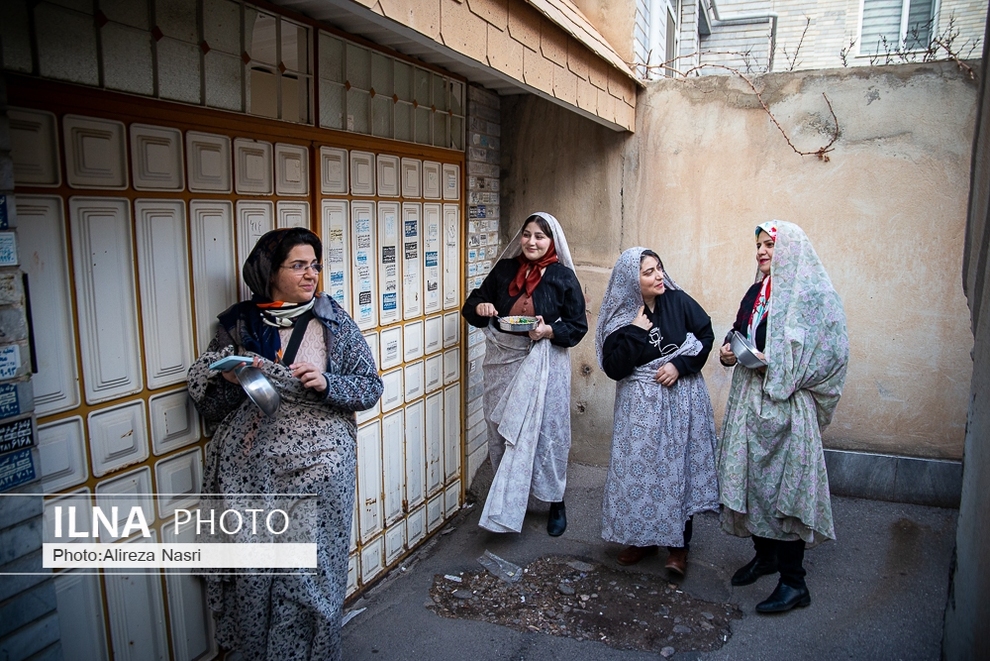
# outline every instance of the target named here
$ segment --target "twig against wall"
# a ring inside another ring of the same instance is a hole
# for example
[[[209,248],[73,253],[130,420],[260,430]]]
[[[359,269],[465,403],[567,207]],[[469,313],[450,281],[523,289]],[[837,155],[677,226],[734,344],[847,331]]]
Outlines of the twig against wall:
[[[834,126],[830,140],[825,144],[817,149],[809,151],[799,150],[794,144],[788,134],[772,112],[753,81],[745,74],[736,68],[721,64],[709,63],[698,64],[683,71],[678,70],[672,66],[675,60],[691,56],[680,56],[667,62],[647,67],[649,69],[659,69],[665,71],[670,71],[686,78],[693,74],[697,76],[702,69],[716,69],[726,71],[740,78],[751,88],[762,108],[780,132],[786,142],[797,155],[804,156],[815,156],[823,162],[830,162],[828,154],[834,150],[834,145],[840,134],[840,129],[837,117],[830,101],[824,91],[822,94],[833,120]]]

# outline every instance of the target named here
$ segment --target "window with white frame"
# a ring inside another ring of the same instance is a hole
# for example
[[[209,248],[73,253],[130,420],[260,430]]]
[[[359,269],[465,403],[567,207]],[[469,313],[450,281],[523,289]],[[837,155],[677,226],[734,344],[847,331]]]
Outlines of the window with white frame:
[[[641,77],[648,79],[672,75],[672,70],[661,65],[669,65],[677,54],[677,40],[679,20],[679,0],[637,0],[634,30],[634,53],[636,58],[637,72]]]
[[[860,40],[860,54],[867,55],[918,50],[926,48],[931,41],[934,31],[934,21],[937,0],[862,0]]]

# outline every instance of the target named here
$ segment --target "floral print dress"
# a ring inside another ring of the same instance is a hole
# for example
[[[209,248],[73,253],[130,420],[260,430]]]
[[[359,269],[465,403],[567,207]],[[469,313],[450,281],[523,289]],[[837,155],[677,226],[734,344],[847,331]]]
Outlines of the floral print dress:
[[[263,358],[261,369],[281,395],[281,405],[274,415],[269,418],[249,400],[239,386],[228,382],[208,365],[229,354],[248,355],[239,339],[221,327],[203,355],[191,367],[188,379],[190,395],[209,425],[218,425],[207,447],[202,504],[221,511],[230,508],[243,510],[248,502],[257,506],[259,497],[269,509],[299,507],[299,498],[276,495],[311,494],[306,512],[311,519],[299,541],[317,542],[317,570],[310,571],[257,570],[210,574],[206,576],[209,605],[214,614],[218,644],[239,651],[245,660],[341,659],[341,623],[355,493],[356,447],[355,411],[372,407],[381,395],[382,385],[367,343],[349,316],[327,296],[319,295],[296,359],[326,365],[327,392],[303,388],[287,366]],[[297,521],[303,512],[296,510],[291,515]],[[248,501],[240,494],[257,494]]]

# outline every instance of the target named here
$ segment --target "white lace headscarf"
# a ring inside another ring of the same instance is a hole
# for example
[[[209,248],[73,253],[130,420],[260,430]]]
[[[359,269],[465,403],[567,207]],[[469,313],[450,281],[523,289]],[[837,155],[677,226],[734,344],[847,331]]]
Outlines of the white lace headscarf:
[[[642,253],[648,248],[634,247],[624,251],[615,264],[600,308],[596,333],[596,350],[599,366],[603,368],[603,348],[606,338],[617,329],[632,323],[644,303],[639,281]],[[676,290],[681,289],[672,279],[664,267],[664,284],[667,289]]]
[[[536,212],[527,217],[527,221],[522,225],[509,242],[499,259],[513,259],[522,253],[520,244],[521,232],[532,217],[537,216],[546,220],[551,227],[552,237],[556,253],[558,257],[558,262],[562,264],[573,271],[574,265],[569,250],[568,245],[560,224],[555,217],[545,212]]]

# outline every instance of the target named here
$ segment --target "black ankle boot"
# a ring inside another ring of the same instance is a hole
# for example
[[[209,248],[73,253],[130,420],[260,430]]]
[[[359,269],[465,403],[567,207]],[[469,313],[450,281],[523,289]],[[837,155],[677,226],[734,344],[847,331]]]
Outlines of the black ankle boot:
[[[754,558],[748,563],[735,572],[731,580],[732,586],[743,586],[751,584],[758,580],[761,576],[776,573],[779,569],[777,547],[777,541],[760,537],[754,535],[752,539],[756,553]]]
[[[806,586],[797,587],[786,584],[782,579],[772,594],[765,600],[756,605],[756,612],[763,614],[769,614],[786,612],[796,607],[807,607],[811,604],[810,592]]]
[[[755,582],[762,576],[778,572],[778,564],[776,558],[762,558],[759,554],[748,563],[735,572],[731,580],[732,586],[742,586],[749,585]]]
[[[563,501],[551,503],[547,525],[547,531],[550,536],[559,536],[563,534],[567,526],[565,505]]]

